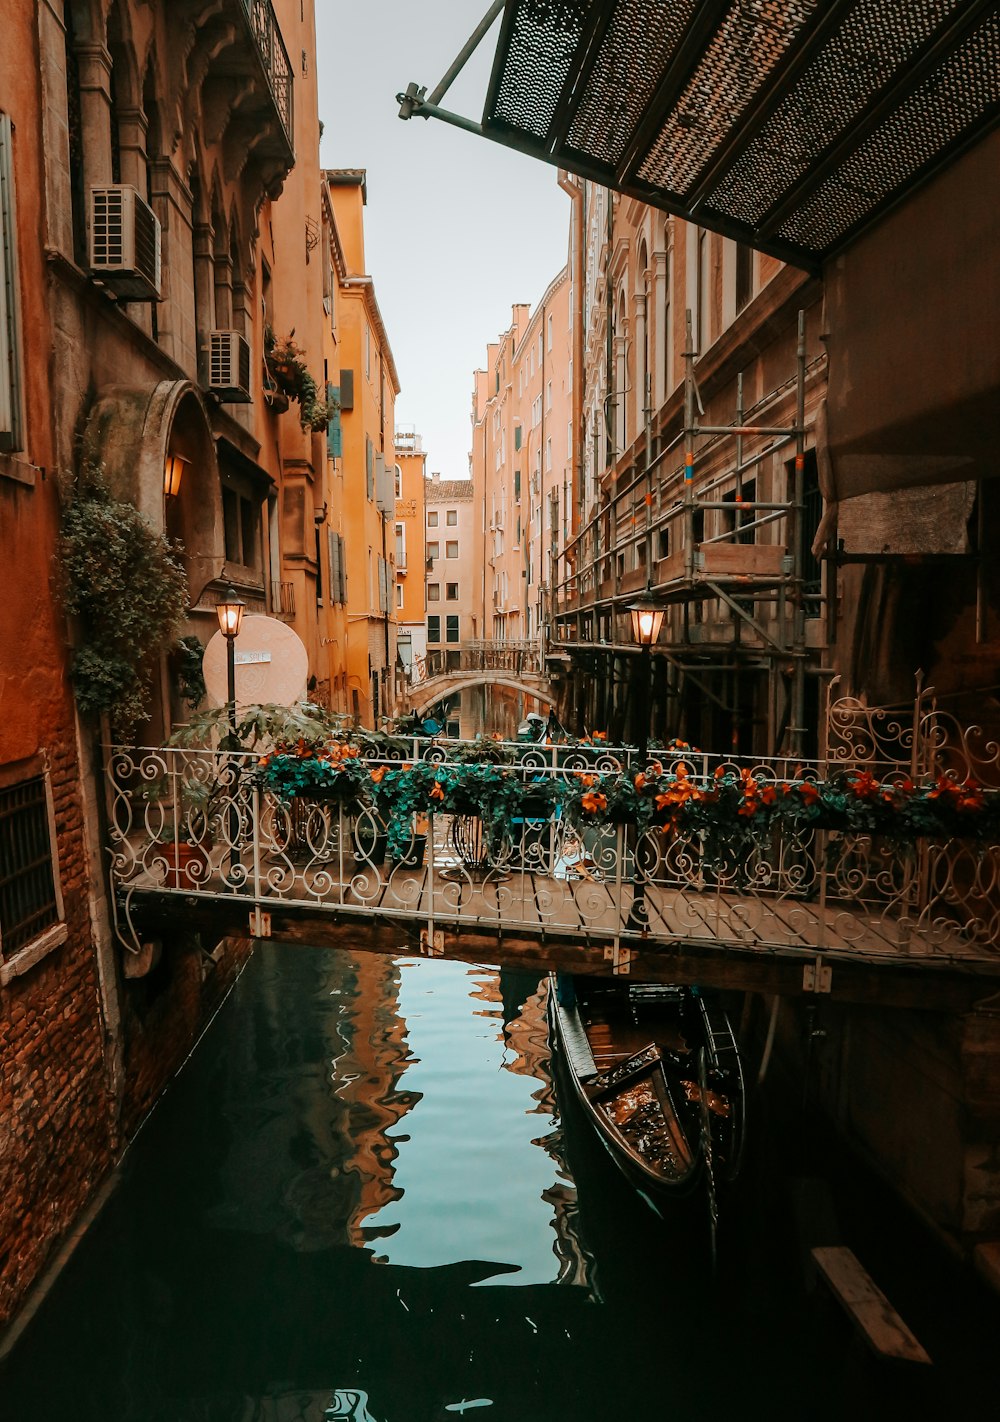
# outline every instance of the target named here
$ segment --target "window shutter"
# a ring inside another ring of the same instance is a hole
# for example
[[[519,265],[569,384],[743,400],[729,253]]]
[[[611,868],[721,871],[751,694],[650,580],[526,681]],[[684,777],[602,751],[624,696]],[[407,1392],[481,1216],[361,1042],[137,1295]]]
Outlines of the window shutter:
[[[522,428],[520,425],[516,425],[514,429],[514,445],[515,451],[519,451],[522,446]]]
[[[340,402],[342,411],[354,411],[354,371],[349,369],[341,369],[340,376]]]
[[[379,556],[378,563],[379,591],[379,610],[386,614],[389,610],[389,595],[388,574],[389,566],[387,560]]]
[[[13,180],[12,128],[8,115],[0,113],[0,451],[9,452],[23,449],[20,349],[20,325],[16,219]]]
[[[366,440],[366,492],[368,500],[374,498],[374,456],[373,445],[370,438]]]
[[[340,537],[330,529],[326,529],[326,538],[327,555],[330,561],[330,606],[340,601]]]
[[[342,458],[342,431],[340,401],[340,388],[327,383],[327,400],[330,413],[327,429],[327,451],[329,458]]]

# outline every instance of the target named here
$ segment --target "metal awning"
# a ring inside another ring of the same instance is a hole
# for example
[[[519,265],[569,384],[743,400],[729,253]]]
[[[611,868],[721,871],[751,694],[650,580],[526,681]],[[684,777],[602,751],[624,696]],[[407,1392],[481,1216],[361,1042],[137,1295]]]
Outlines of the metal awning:
[[[800,265],[814,268],[1000,119],[1000,6],[993,0],[589,0],[508,0],[496,3],[430,99],[413,84],[401,97],[401,114],[442,118]],[[439,108],[440,98],[501,9],[504,14],[482,121],[479,125]]]

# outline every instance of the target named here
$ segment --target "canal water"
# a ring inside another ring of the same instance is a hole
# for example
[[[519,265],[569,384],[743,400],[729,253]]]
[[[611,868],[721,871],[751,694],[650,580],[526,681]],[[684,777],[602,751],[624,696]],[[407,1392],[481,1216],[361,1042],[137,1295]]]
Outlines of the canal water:
[[[659,1220],[623,1181],[554,1075],[546,1028],[544,981],[457,964],[260,946],[221,1012],[127,1155],[120,1184],[0,1371],[1,1422],[70,1418],[79,1422],[444,1422],[459,1416],[490,1422],[721,1422],[725,1420],[990,1416],[997,1313],[989,1296],[977,1294],[858,1172],[819,1167],[801,1120],[755,1102],[756,1140],[739,1193],[729,1206],[714,1278],[702,1212]],[[802,1201],[810,1199],[815,1220],[831,1212],[935,1358],[934,1370],[893,1369],[870,1358],[835,1305],[807,1280]]]

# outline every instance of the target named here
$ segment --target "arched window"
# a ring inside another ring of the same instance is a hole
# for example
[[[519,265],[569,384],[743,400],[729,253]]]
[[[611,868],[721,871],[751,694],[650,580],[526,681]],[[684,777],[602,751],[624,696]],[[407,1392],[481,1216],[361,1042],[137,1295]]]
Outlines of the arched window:
[[[615,342],[615,400],[616,422],[615,436],[616,454],[620,453],[626,449],[628,444],[628,426],[627,409],[628,401],[627,378],[627,316],[624,290],[620,290],[617,309],[617,328]]]

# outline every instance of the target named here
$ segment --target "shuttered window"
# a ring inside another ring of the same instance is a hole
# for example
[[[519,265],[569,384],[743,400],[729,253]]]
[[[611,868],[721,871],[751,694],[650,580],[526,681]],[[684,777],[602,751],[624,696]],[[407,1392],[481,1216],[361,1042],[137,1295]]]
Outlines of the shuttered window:
[[[366,439],[366,493],[369,500],[373,498],[375,489],[374,482],[374,451],[371,439]]]
[[[14,191],[12,129],[9,117],[0,112],[0,451],[11,452],[23,449],[19,290],[17,255],[16,213]]]
[[[343,450],[340,398],[340,387],[327,383],[327,400],[330,413],[327,429],[327,453],[330,458],[341,458]]]

